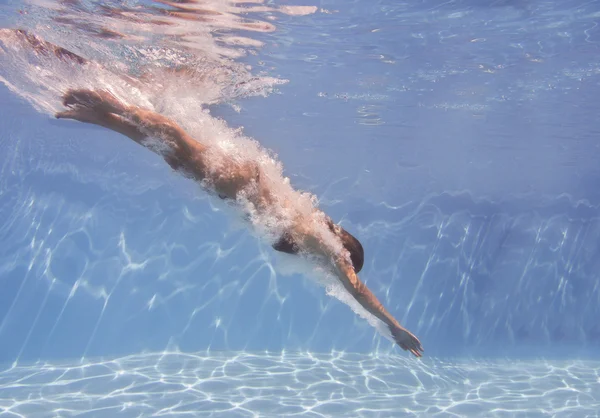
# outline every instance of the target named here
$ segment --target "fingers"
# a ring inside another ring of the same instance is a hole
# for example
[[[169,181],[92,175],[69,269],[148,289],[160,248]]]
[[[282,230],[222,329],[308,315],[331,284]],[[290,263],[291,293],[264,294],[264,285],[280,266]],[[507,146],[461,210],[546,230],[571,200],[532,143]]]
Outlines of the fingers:
[[[418,338],[411,333],[407,330],[401,327],[392,330],[392,333],[397,344],[403,349],[410,352],[418,358],[422,357],[424,351],[421,343]]]
[[[410,351],[417,357],[422,357],[424,350],[419,340],[415,337],[414,336],[414,340],[412,342],[413,344]]]
[[[400,346],[406,351],[410,351],[414,356],[419,358],[423,356],[422,352],[424,351],[421,346],[413,345],[409,346],[404,344]]]
[[[409,349],[410,352],[417,357],[422,357],[422,352],[424,351],[419,340],[414,337],[414,340],[411,341],[411,345]]]
[[[420,341],[417,337],[408,331],[405,331],[409,338],[411,351],[412,350],[416,350],[418,352],[423,352],[424,350]]]

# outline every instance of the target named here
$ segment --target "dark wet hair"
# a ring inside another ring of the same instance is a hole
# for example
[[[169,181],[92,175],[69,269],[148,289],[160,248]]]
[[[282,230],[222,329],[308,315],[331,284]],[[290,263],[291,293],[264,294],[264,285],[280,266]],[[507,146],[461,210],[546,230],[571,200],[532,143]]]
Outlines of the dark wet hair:
[[[328,219],[327,224],[330,230],[339,237],[344,247],[349,253],[353,267],[356,273],[360,272],[364,263],[364,251],[360,242],[352,235],[340,226],[333,223],[332,219]],[[300,249],[289,232],[285,232],[273,246],[276,251],[284,252],[290,254],[297,254]]]
[[[330,220],[328,220],[328,225],[331,231],[335,233],[340,239],[344,247],[350,254],[351,261],[354,269],[356,273],[359,273],[363,267],[364,263],[364,250],[359,240],[340,226],[335,224]]]

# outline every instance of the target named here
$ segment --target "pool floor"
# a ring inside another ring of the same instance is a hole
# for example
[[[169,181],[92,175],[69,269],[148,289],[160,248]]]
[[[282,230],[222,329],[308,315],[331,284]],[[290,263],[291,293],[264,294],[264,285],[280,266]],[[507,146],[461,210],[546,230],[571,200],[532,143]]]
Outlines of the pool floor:
[[[598,417],[600,409],[600,362],[590,361],[431,359],[418,360],[400,356],[382,356],[340,353],[323,354],[305,353],[245,353],[241,352],[193,353],[168,352],[139,354],[113,359],[85,359],[68,363],[39,363],[28,365],[15,365],[0,372],[0,417],[55,417],[221,416],[230,417],[326,417],[471,416],[475,417],[542,416]]]

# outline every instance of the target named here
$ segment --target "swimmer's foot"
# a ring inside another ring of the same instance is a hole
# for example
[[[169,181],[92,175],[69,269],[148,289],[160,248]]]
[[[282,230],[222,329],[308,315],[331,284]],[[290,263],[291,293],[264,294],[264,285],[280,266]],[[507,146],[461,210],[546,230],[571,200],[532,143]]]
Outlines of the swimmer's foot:
[[[81,122],[95,124],[100,125],[102,121],[105,114],[92,109],[77,105],[78,106],[73,106],[68,110],[56,113],[55,116],[58,119],[69,119],[76,120]]]
[[[406,351],[410,351],[414,355],[417,357],[422,357],[424,351],[420,341],[417,337],[407,330],[400,326],[396,327],[391,327],[390,325],[390,330],[395,341],[400,347]]]
[[[78,89],[76,90],[69,90],[63,97],[63,105],[64,105],[70,108],[85,108],[102,113],[113,113],[119,115],[123,115],[129,108],[109,92],[100,90],[96,91],[85,89]]]

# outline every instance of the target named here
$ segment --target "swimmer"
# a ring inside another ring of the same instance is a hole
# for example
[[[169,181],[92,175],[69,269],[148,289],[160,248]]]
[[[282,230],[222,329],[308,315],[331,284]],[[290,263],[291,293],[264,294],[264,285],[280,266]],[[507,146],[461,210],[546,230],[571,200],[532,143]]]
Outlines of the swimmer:
[[[259,212],[266,213],[277,203],[292,209],[292,202],[281,202],[262,171],[261,166],[255,161],[241,162],[205,141],[195,139],[171,119],[152,111],[124,103],[107,91],[99,90],[75,89],[65,93],[62,101],[67,109],[54,115],[59,119],[70,119],[103,127],[119,133],[162,156],[172,169],[200,183],[223,199],[235,201],[243,193],[244,198]],[[273,245],[274,250],[291,254],[305,254],[323,260],[348,292],[360,305],[386,325],[397,344],[417,357],[422,357],[423,349],[417,337],[403,327],[385,308],[372,292],[362,283],[357,274],[362,268],[364,261],[363,247],[358,240],[334,222],[321,211],[315,208],[311,214],[304,214],[296,211],[288,228]],[[23,40],[39,53],[52,54],[62,60],[69,60],[81,64],[87,62],[83,58],[22,31],[13,31]],[[337,250],[323,240],[322,230],[329,231],[341,245]],[[216,167],[211,161],[216,158],[221,161]],[[0,35],[5,35],[7,30],[1,30]]]

